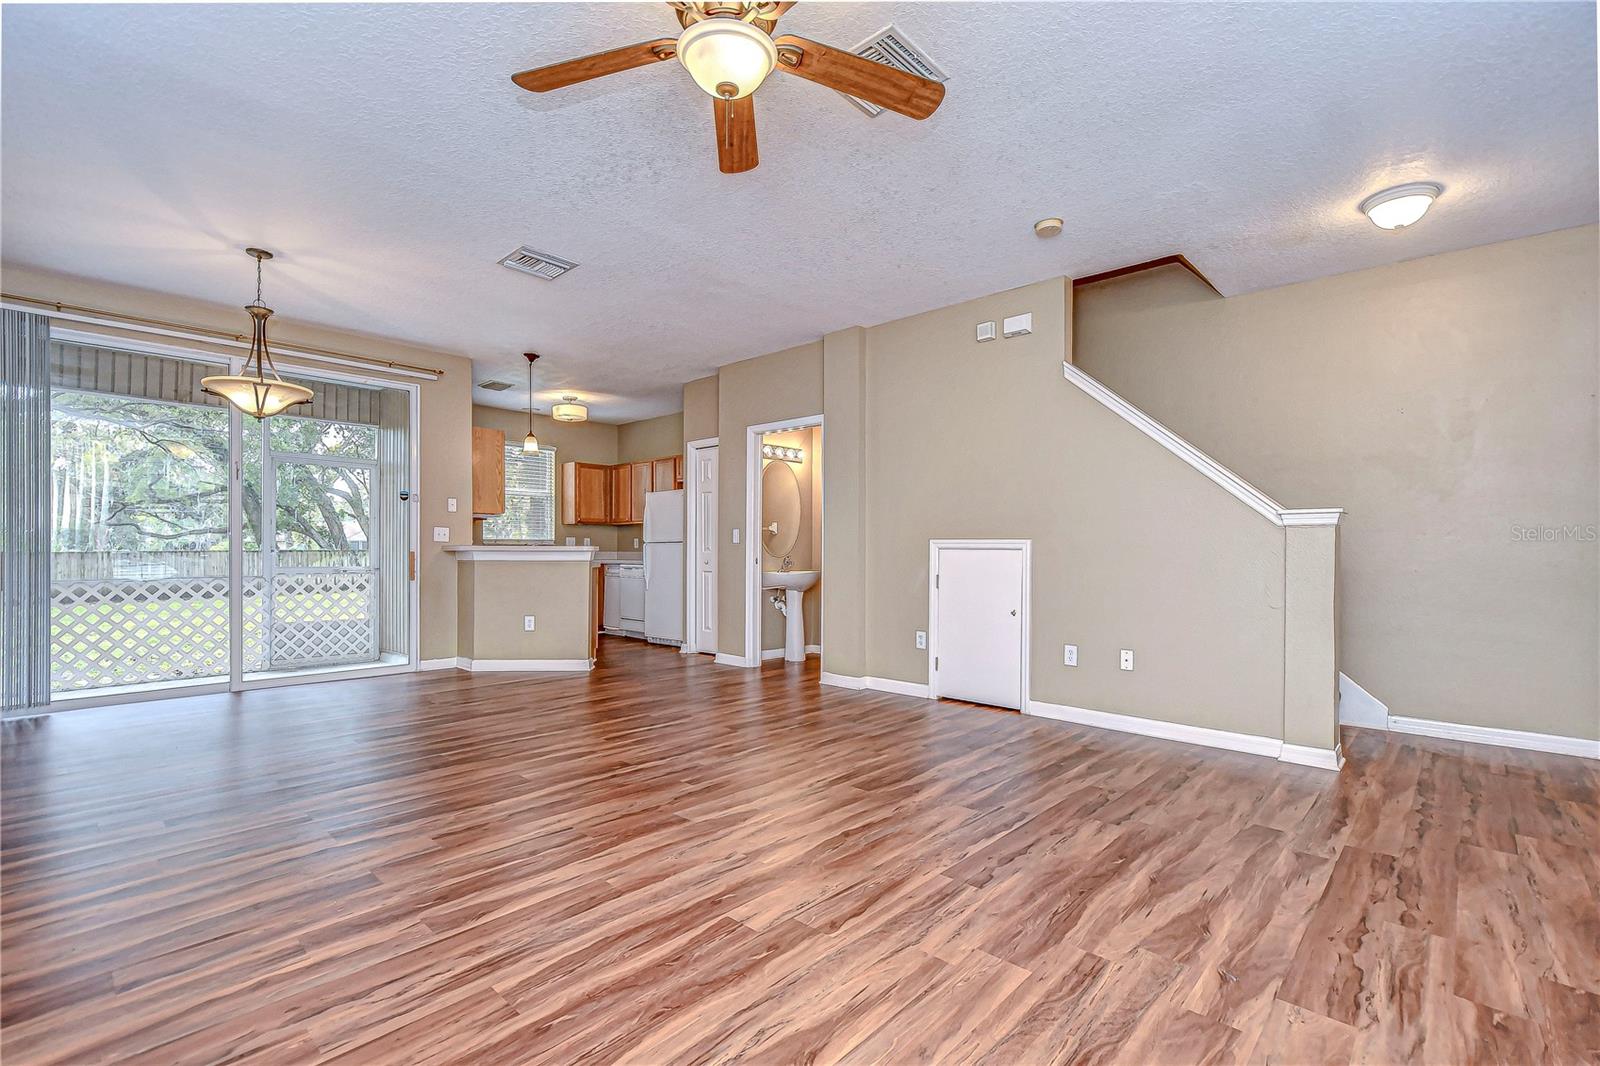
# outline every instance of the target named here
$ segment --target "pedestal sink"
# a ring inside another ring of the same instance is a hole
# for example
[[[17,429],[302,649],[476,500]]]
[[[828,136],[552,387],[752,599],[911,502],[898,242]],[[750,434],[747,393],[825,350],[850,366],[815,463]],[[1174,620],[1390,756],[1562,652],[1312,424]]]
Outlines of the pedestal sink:
[[[763,589],[782,590],[784,594],[785,635],[784,660],[792,662],[803,662],[805,658],[805,648],[803,606],[803,594],[816,584],[821,573],[813,570],[793,570],[789,571],[763,571]]]

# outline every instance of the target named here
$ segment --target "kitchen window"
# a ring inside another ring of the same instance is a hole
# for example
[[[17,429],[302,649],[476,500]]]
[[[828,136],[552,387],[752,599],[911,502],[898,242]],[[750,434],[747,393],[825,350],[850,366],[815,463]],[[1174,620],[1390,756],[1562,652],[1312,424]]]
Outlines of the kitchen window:
[[[503,513],[484,518],[483,541],[487,543],[520,543],[553,544],[555,539],[556,491],[556,455],[554,449],[542,447],[537,453],[524,453],[519,442],[505,446],[505,509]]]

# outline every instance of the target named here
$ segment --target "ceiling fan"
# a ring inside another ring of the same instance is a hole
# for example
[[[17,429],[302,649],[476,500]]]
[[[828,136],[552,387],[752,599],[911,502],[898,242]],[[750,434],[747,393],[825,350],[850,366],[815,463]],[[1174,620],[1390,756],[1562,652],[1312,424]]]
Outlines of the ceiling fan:
[[[535,92],[545,92],[642,66],[677,58],[702,90],[714,98],[714,114],[720,170],[725,173],[747,172],[758,165],[752,94],[775,68],[919,120],[931,116],[944,98],[944,85],[793,34],[772,37],[777,19],[795,5],[791,2],[670,2],[683,29],[676,38],[661,38],[518,73],[511,78],[518,87]]]

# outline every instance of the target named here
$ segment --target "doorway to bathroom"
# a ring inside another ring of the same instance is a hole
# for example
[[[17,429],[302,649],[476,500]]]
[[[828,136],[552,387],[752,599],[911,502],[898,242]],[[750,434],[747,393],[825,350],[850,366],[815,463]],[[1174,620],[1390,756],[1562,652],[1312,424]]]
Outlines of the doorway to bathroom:
[[[749,427],[747,467],[747,554],[745,664],[753,667],[771,659],[803,664],[808,655],[820,655],[822,646],[823,454],[822,416],[815,416]]]

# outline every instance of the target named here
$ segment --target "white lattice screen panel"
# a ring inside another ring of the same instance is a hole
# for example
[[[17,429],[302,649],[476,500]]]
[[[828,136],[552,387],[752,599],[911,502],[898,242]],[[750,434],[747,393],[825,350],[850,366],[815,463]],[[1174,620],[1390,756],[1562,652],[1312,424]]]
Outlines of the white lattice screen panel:
[[[226,675],[229,667],[227,578],[195,577],[157,580],[88,580],[52,582],[52,690],[56,692]]]
[[[148,580],[120,579],[59,581],[52,583],[52,691],[62,692],[228,675],[228,580],[223,577],[191,577]],[[244,592],[244,668],[246,672],[375,661],[378,657],[376,579],[372,573],[277,574],[269,603],[263,578],[246,578]]]

